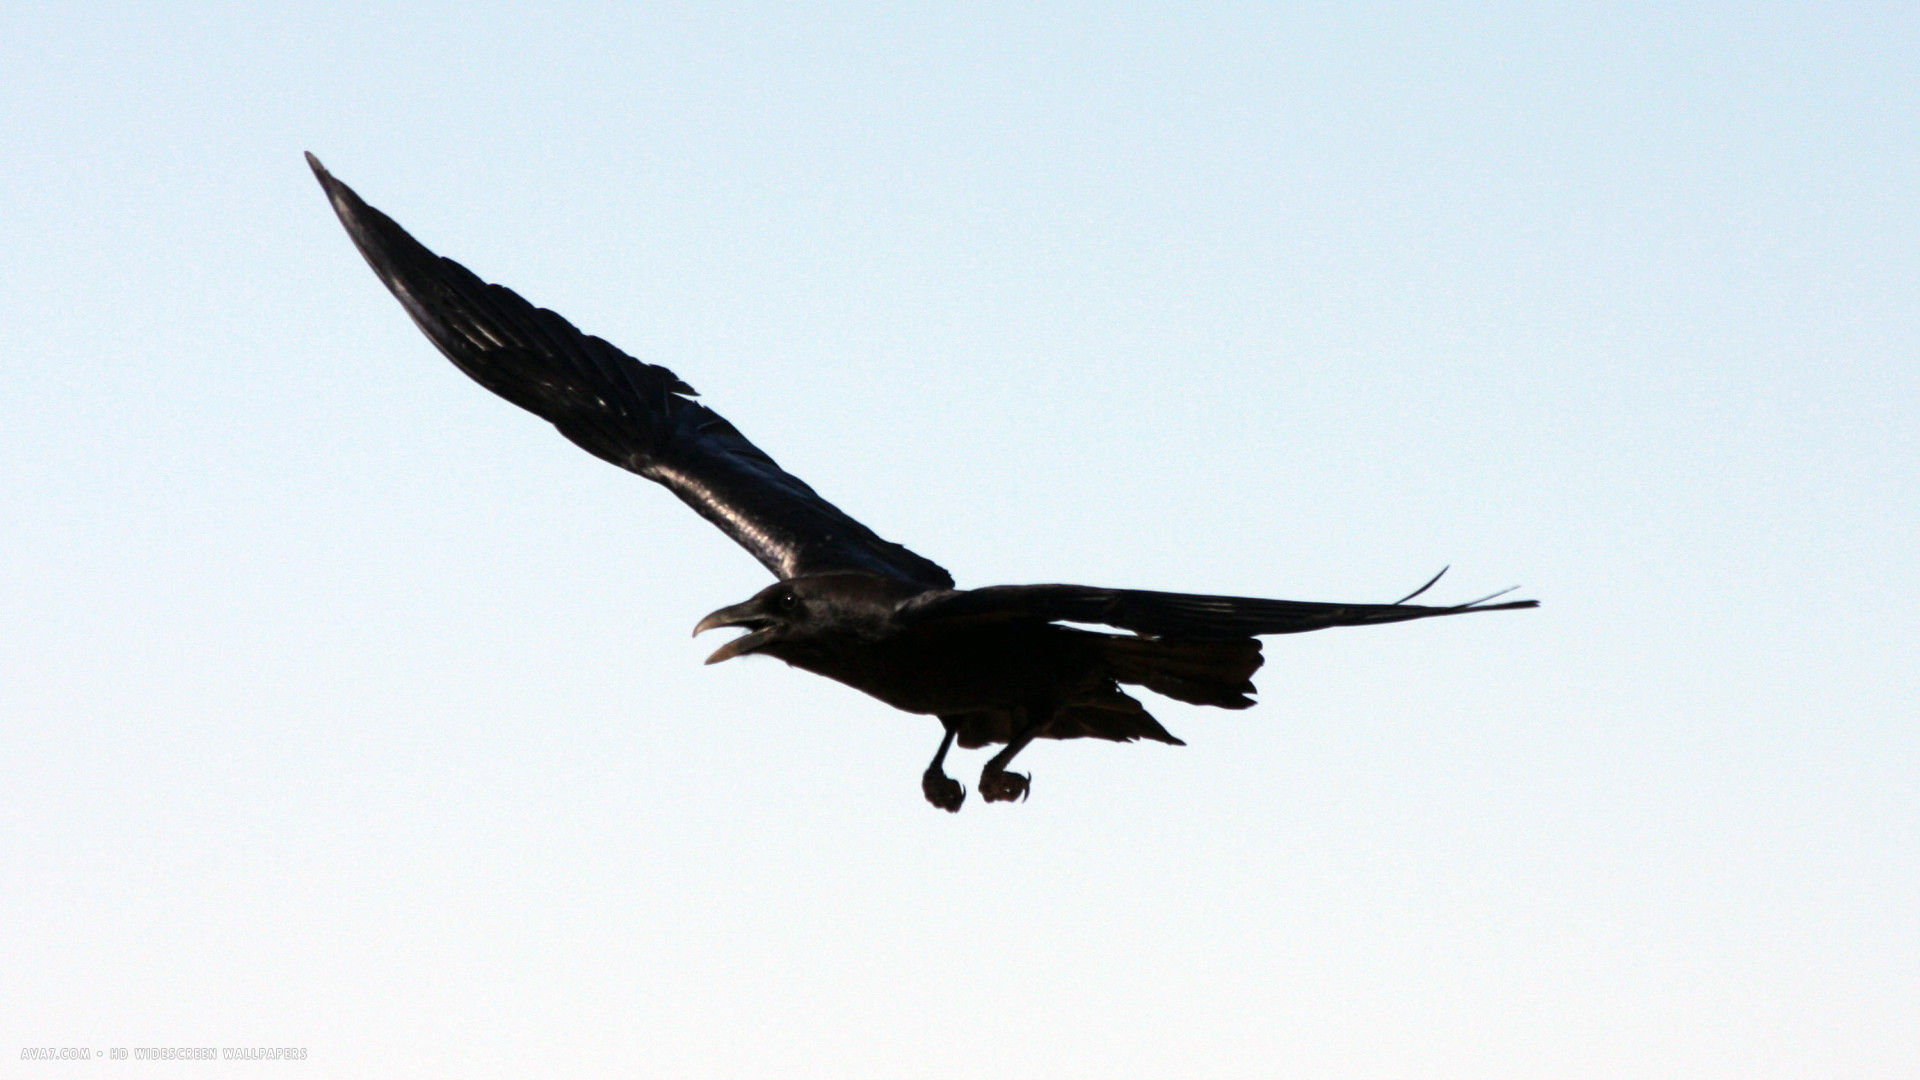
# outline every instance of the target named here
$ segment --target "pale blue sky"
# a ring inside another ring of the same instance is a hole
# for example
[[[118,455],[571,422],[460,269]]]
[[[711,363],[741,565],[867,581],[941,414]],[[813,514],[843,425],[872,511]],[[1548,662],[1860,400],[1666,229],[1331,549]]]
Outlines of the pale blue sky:
[[[1920,18],[1909,5],[1293,7],[1084,9],[330,5],[305,16],[224,5],[9,5],[0,16],[0,365],[0,1075],[81,1069],[14,1059],[21,1046],[305,1045],[309,1061],[246,1068],[300,1076],[1888,1077],[1920,1060],[1920,631],[1920,363]],[[766,583],[759,566],[658,488],[598,462],[465,379],[431,349],[354,253],[300,158],[304,149],[440,251],[686,378],[754,440],[856,517],[952,568],[963,585],[1055,580],[1336,600],[1389,600],[1450,562],[1449,599],[1522,582],[1541,611],[1271,639],[1252,712],[1153,705],[1187,748],[1052,742],[1031,748],[1032,801],[938,814],[917,791],[939,727],[768,660],[704,667],[692,623]],[[237,1069],[105,1062],[126,1073]]]

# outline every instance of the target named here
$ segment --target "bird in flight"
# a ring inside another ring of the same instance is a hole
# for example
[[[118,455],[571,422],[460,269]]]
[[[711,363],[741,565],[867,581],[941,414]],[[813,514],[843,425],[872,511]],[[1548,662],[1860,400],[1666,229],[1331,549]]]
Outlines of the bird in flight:
[[[1137,740],[1183,745],[1121,687],[1139,686],[1182,702],[1239,710],[1253,705],[1251,677],[1262,663],[1260,636],[1538,606],[1532,599],[1491,603],[1505,592],[1449,607],[1409,604],[1440,577],[1391,604],[1322,603],[1047,584],[958,589],[948,571],[911,550],[881,538],[776,464],[666,367],[648,364],[426,248],[307,155],[308,162],[355,246],[431,342],[460,369],[485,388],[554,425],[564,437],[598,457],[661,484],[746,549],[779,579],[754,597],[706,615],[693,632],[732,627],[747,631],[716,649],[707,663],[761,653],[856,688],[900,710],[937,716],[945,731],[921,784],[928,802],[957,812],[967,793],[943,771],[948,749],[1003,745],[984,766],[977,790],[989,802],[1025,799],[1031,778],[1007,767],[1034,738]]]

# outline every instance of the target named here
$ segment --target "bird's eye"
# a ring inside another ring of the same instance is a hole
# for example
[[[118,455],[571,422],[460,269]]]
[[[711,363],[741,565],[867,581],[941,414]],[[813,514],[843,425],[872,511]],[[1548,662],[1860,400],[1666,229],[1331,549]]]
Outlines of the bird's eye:
[[[781,612],[792,612],[798,605],[797,597],[792,591],[783,591],[775,597],[775,605]]]

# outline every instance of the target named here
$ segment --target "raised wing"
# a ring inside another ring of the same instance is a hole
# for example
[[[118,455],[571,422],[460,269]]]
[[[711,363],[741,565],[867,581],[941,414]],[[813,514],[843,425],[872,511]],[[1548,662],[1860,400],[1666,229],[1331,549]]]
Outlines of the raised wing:
[[[312,154],[306,158],[357,248],[424,333],[456,366],[489,390],[550,422],[567,438],[596,456],[665,485],[782,579],[826,571],[863,571],[933,588],[952,588],[952,578],[942,567],[876,535],[782,469],[720,416],[692,399],[697,392],[664,367],[639,362],[599,337],[585,334],[551,310],[535,307],[505,287],[485,283],[458,263],[430,251],[328,173]]]
[[[1439,580],[1439,575],[1396,604],[1340,604],[1113,589],[1057,584],[988,587],[974,590],[931,593],[905,602],[897,616],[907,626],[1029,620],[1102,624],[1161,638],[1206,639],[1300,633],[1332,627],[1385,623],[1476,612],[1538,607],[1538,600],[1488,603],[1504,593],[1459,605],[1442,607],[1407,604]]]

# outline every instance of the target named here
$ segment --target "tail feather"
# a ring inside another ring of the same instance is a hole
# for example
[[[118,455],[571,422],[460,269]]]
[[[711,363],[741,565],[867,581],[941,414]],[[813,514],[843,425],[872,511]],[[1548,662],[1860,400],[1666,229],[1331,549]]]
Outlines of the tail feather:
[[[1183,741],[1170,733],[1137,701],[1116,688],[1110,699],[1069,705],[1057,711],[1047,727],[1045,737],[1056,739],[1096,738],[1120,742],[1148,739],[1172,745],[1186,745]]]
[[[1234,709],[1250,707],[1255,689],[1250,678],[1262,663],[1260,642],[1254,638],[1221,638],[1198,640],[1162,639],[1118,635],[1107,638],[1104,652],[1116,681],[1140,686],[1183,702]]]

